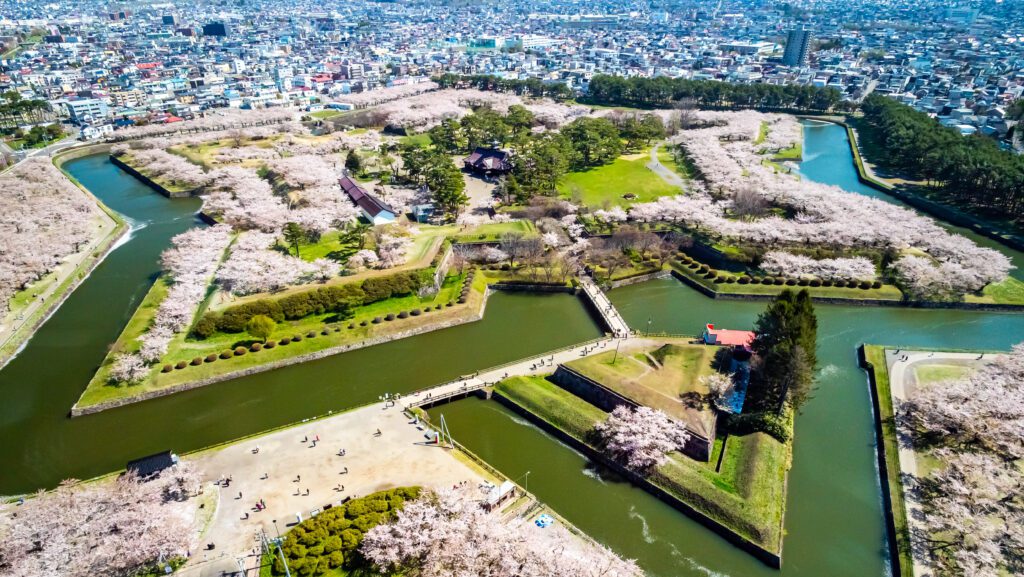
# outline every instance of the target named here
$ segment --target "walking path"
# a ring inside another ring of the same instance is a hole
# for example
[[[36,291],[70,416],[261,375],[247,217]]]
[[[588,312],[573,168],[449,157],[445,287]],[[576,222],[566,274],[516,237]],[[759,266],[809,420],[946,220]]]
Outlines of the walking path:
[[[580,284],[584,291],[584,293],[604,320],[606,324],[616,338],[624,338],[629,336],[631,331],[628,325],[601,289],[597,285],[592,278],[586,275],[580,275]]]
[[[662,142],[654,145],[650,151],[650,162],[645,166],[656,174],[664,181],[668,184],[684,188],[685,182],[681,176],[661,163],[658,154],[659,149],[662,145]]]
[[[909,399],[917,385],[916,369],[929,365],[956,365],[973,366],[985,360],[976,353],[967,353],[889,350],[885,351],[888,368],[892,401],[895,407]],[[903,484],[904,489],[903,493],[908,524],[911,528],[911,545],[913,564],[912,577],[921,577],[929,574],[929,567],[919,552],[926,550],[925,545],[916,541],[919,533],[913,530],[914,526],[920,523],[923,514],[921,504],[916,498],[913,492],[906,490],[907,485]],[[898,433],[898,454],[901,476],[918,477],[917,455],[910,442],[912,433],[904,427],[900,427],[897,420]]]

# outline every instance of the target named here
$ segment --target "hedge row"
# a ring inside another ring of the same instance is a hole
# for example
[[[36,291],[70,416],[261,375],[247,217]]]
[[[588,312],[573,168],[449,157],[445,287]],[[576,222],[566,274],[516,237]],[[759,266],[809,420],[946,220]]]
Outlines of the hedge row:
[[[274,299],[262,299],[228,308],[221,313],[208,312],[193,326],[192,335],[196,338],[205,339],[217,332],[234,333],[244,332],[248,320],[257,315],[266,315],[276,322],[301,319],[314,314],[337,313],[342,319],[351,315],[351,308],[385,300],[394,296],[402,296],[414,293],[425,285],[421,271],[408,271],[382,277],[371,277],[359,283],[317,288]]]
[[[321,575],[341,567],[351,570],[363,568],[367,562],[356,552],[365,533],[377,525],[389,522],[407,501],[418,498],[422,490],[418,487],[403,487],[371,494],[331,508],[295,526],[285,535],[282,547],[291,575]],[[278,556],[274,560],[273,571],[274,575],[285,575],[282,559]]]
[[[733,284],[759,284],[781,286],[858,288],[863,290],[880,289],[883,285],[880,281],[856,280],[828,280],[786,277],[782,276],[761,276],[721,274],[720,271],[710,268],[707,264],[703,264],[680,252],[677,261],[677,266],[688,268],[692,273],[718,284],[724,283]]]

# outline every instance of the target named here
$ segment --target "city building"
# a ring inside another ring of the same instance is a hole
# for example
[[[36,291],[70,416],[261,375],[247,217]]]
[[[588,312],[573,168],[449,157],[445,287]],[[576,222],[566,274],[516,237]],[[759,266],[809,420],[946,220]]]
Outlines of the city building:
[[[809,47],[811,40],[810,32],[802,28],[798,28],[789,31],[783,57],[783,64],[790,66],[800,66],[804,64],[807,58]]]

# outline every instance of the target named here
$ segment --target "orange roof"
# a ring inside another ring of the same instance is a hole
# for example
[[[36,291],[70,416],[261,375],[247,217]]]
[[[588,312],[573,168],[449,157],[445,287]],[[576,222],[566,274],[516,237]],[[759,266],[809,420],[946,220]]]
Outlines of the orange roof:
[[[756,336],[755,332],[749,331],[722,329],[715,329],[713,324],[708,324],[706,327],[707,334],[713,336],[715,344],[726,346],[750,346],[753,342]]]

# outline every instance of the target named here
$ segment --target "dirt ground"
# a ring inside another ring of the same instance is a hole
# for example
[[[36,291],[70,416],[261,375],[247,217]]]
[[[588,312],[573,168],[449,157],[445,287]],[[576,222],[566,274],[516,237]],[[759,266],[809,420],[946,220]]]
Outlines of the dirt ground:
[[[356,497],[396,486],[450,487],[465,481],[478,488],[486,481],[483,474],[444,448],[426,444],[426,428],[412,423],[397,407],[372,406],[283,430],[189,458],[203,473],[205,482],[214,483],[225,477],[232,480],[225,485],[221,484],[219,504],[210,529],[195,558],[201,559],[207,543],[215,543],[218,555],[240,555],[254,547],[254,535],[262,528],[271,537],[297,523],[299,517],[308,518],[312,512],[337,503],[347,497]],[[261,500],[267,505],[262,511],[257,510],[256,503]],[[344,448],[345,456],[338,454]]]

